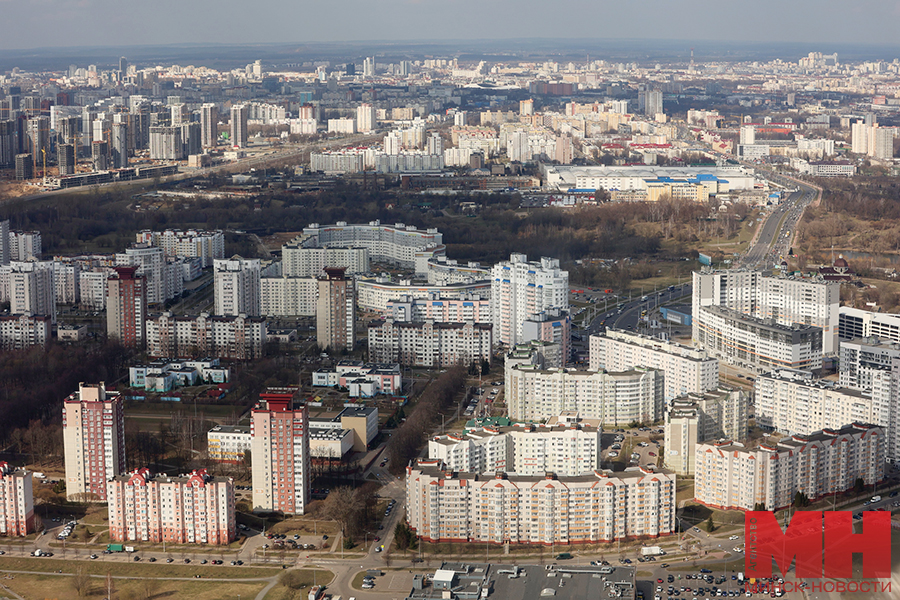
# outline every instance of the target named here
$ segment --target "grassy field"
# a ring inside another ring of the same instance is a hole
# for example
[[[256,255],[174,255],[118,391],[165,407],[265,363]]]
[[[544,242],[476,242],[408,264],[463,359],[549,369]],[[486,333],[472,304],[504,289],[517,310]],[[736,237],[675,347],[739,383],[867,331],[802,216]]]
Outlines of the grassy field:
[[[152,598],[190,598],[194,600],[233,600],[254,598],[265,586],[267,582],[220,582],[199,580],[193,581],[180,581],[150,580],[149,584],[142,581],[125,581],[112,579],[114,598],[141,598],[149,588],[153,593]],[[1,582],[12,591],[27,599],[79,600],[71,577],[56,575],[28,575],[16,574],[10,579],[5,579]],[[98,599],[107,597],[106,578],[92,578],[86,598]]]
[[[63,573],[74,573],[78,567],[84,567],[88,574],[105,576],[108,572],[112,576],[135,577],[191,578],[198,575],[223,579],[246,579],[271,577],[281,572],[280,566],[272,567],[230,566],[168,564],[164,562],[150,563],[143,562],[139,563],[105,561],[101,559],[93,561],[69,561],[57,559],[58,554],[54,553],[56,557],[48,559],[20,558],[5,556],[0,557],[0,570],[42,572],[59,570]]]

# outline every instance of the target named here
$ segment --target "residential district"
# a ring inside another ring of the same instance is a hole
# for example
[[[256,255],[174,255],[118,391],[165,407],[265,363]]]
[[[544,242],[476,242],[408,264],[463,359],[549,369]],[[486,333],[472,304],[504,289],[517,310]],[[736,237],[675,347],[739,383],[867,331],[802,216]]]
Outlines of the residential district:
[[[604,205],[702,204],[719,223],[739,204],[755,215],[748,240],[737,252],[691,253],[690,272],[679,280],[600,288],[575,281],[574,271],[590,264],[610,270],[615,262],[600,255],[568,261],[520,249],[487,264],[453,257],[452,232],[392,220],[314,222],[273,242],[260,230],[179,228],[177,215],[112,245],[66,246],[45,231],[19,230],[15,212],[0,224],[0,348],[9,353],[114,342],[129,350],[127,375],[77,383],[42,419],[62,431],[63,457],[58,478],[36,471],[37,457],[12,452],[0,465],[0,533],[11,538],[5,553],[26,558],[63,554],[67,561],[172,562],[172,546],[185,563],[220,564],[332,569],[334,577],[309,585],[309,598],[650,598],[807,595],[806,582],[750,581],[744,577],[743,511],[776,510],[780,519],[805,506],[896,512],[900,445],[900,315],[848,302],[846,290],[870,287],[839,252],[816,267],[793,261],[799,222],[837,179],[897,175],[895,151],[900,115],[900,61],[842,62],[837,55],[812,52],[807,56],[759,62],[693,60],[669,64],[605,61],[465,61],[454,56],[267,64],[260,60],[232,70],[118,61],[43,72],[15,69],[0,75],[0,188],[13,202],[52,202],[83,186],[95,194],[129,189],[129,211],[162,213],[174,204],[250,198],[272,187],[300,195],[347,185],[450,197],[462,219],[479,216],[489,195],[515,195],[519,211],[582,211]],[[150,406],[179,406],[175,422],[208,400],[230,399],[235,377],[275,352],[294,368],[292,381],[265,384],[236,414],[207,416],[206,438],[180,471],[155,458],[126,459],[126,420],[151,419]],[[303,517],[338,486],[378,485],[378,517],[358,532],[362,548],[344,544],[345,529],[284,536],[266,531],[278,519]],[[459,367],[469,372],[439,420],[428,423],[408,463],[391,447],[425,388]],[[103,535],[76,546],[68,541],[83,522],[53,517],[42,489],[58,488],[72,506],[105,506]],[[229,254],[230,238],[268,247],[262,258]],[[354,473],[316,483],[325,465],[353,463]]]

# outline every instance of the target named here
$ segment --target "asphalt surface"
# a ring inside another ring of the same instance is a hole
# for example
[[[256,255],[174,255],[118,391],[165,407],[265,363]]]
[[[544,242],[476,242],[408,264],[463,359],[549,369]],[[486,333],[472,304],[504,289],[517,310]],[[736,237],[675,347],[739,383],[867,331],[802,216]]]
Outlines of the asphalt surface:
[[[739,265],[752,268],[767,269],[780,263],[783,257],[787,256],[791,248],[796,228],[806,208],[817,197],[817,189],[800,181],[783,177],[779,175],[767,175],[770,181],[789,188],[797,187],[798,191],[791,193],[767,218],[761,229],[754,245],[739,259]]]

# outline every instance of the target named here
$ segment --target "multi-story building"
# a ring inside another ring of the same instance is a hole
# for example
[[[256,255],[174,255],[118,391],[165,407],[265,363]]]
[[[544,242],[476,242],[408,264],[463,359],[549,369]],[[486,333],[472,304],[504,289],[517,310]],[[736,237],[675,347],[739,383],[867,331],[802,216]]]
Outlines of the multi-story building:
[[[377,122],[376,117],[376,110],[374,106],[368,103],[364,103],[357,107],[357,112],[356,123],[358,131],[365,133],[374,131]]]
[[[146,329],[145,324],[148,316],[146,278],[137,274],[138,267],[116,267],[114,275],[109,276],[106,283],[107,297],[105,304],[107,308],[107,334],[111,339],[115,339],[124,345],[134,347],[142,347],[146,339]]]
[[[355,407],[351,406],[345,408],[336,416],[325,419],[310,419],[310,429],[320,431],[345,431],[351,434],[347,441],[352,449],[359,452],[366,452],[379,433],[378,422],[378,408],[373,406],[363,407]],[[396,389],[400,389],[398,381]],[[335,456],[343,456],[343,451],[342,453]]]
[[[260,277],[260,313],[264,316],[315,316],[317,307],[319,286],[319,280],[313,277],[297,277],[284,276],[280,277]]]
[[[92,270],[81,272],[78,277],[79,293],[79,303],[82,308],[86,310],[99,311],[106,309],[106,302],[108,291],[108,281],[111,270],[106,267],[97,267]]]
[[[882,340],[900,343],[900,314],[882,313],[842,306],[839,310],[839,337],[841,341],[862,338],[876,337]]]
[[[417,300],[425,300],[429,298],[439,298],[443,300],[456,299],[467,301],[473,297],[487,298],[491,291],[491,281],[482,281],[471,283],[460,283],[445,285],[436,285],[408,280],[401,280],[396,283],[385,277],[365,278],[357,277],[356,282],[357,305],[360,309],[382,313],[389,313],[389,307],[400,298],[407,297]]]
[[[283,276],[302,277],[320,277],[326,267],[345,267],[348,274],[365,273],[369,271],[369,249],[365,247],[307,247],[301,243],[293,242],[282,246],[282,272]]]
[[[414,226],[397,223],[393,226],[383,225],[378,220],[365,224],[350,224],[341,221],[332,226],[321,226],[316,222],[303,230],[304,237],[314,237],[310,244],[327,247],[368,247],[370,260],[395,264],[407,268],[415,268],[416,273],[424,276],[427,272],[427,261],[435,256],[444,254],[445,250],[442,241],[442,234],[436,229],[419,230]]]
[[[893,359],[900,359],[900,342],[883,342],[875,337],[843,340],[840,345],[839,362],[839,381],[841,386],[861,390],[873,390],[873,378],[879,371],[890,370]]]
[[[715,358],[757,372],[782,368],[805,369],[819,369],[822,363],[822,331],[819,327],[797,324],[788,326],[779,324],[770,319],[762,319],[748,316],[743,313],[718,306],[704,306],[692,315],[692,322],[695,342]]]
[[[507,364],[505,379],[505,397],[510,418],[514,420],[540,421],[562,413],[574,411],[586,418],[597,419],[603,424],[620,426],[635,422],[654,422],[663,418],[664,403],[663,399],[664,383],[663,373],[657,370],[640,368],[622,372],[582,371],[561,369],[545,370],[534,364]]]
[[[260,259],[245,259],[235,255],[230,259],[217,259],[213,262],[215,306],[215,315],[234,316],[241,314],[256,317],[260,315]]]
[[[201,143],[203,148],[216,148],[218,137],[218,109],[216,105],[211,103],[206,103],[201,106]]]
[[[50,341],[52,326],[50,317],[46,315],[33,315],[29,313],[23,314],[0,315],[0,347],[4,350],[16,350],[38,345],[44,347]]]
[[[176,230],[167,230],[160,232],[145,230],[137,234],[137,243],[149,244],[163,249],[165,256],[172,257],[201,258],[201,268],[212,266],[215,259],[224,259],[224,233],[220,230],[216,231]]]
[[[345,277],[345,268],[327,267],[324,271],[324,276],[318,279],[318,295],[316,312],[317,324],[317,342],[320,348],[335,351],[343,349],[353,349],[356,341],[355,331],[356,309],[353,279]]]
[[[503,343],[509,348],[524,340],[522,330],[523,323],[533,315],[552,308],[568,311],[568,272],[559,269],[559,260],[543,257],[540,262],[529,262],[524,254],[512,254],[509,261],[501,261],[491,269],[491,294],[492,320],[494,327],[495,343]]]
[[[349,390],[350,397],[370,397],[380,394],[394,395],[402,393],[402,380],[400,367],[399,363],[367,363],[360,361],[342,360],[337,362],[333,370],[321,370],[312,372],[312,385],[316,387],[332,387],[337,386]]]
[[[129,147],[128,144],[128,125],[123,122],[113,122],[110,137],[110,166],[114,169],[122,169],[128,166]]]
[[[677,343],[622,330],[609,329],[603,334],[590,336],[590,358],[589,369],[596,370],[622,371],[638,365],[663,371],[665,380],[665,397],[667,401],[679,396],[692,393],[700,393],[717,388],[719,376],[719,364],[717,359],[710,357],[706,351]]]
[[[695,500],[710,507],[728,510],[779,510],[792,505],[796,492],[803,492],[811,501],[852,489],[860,478],[866,486],[872,486],[884,479],[885,452],[885,438],[883,429],[877,426],[854,423],[838,429],[831,429],[785,438],[776,444],[762,444],[753,449],[737,442],[723,441],[710,444],[698,444],[696,448]]]
[[[536,425],[501,427],[484,427],[469,431],[464,435],[440,435],[428,441],[428,460],[440,459],[450,471],[471,473],[506,472],[521,476],[536,476],[551,472],[560,477],[573,477],[591,473],[600,467],[601,428],[581,425],[575,417],[570,424],[554,426]]]
[[[150,158],[154,160],[182,160],[186,158],[184,154],[184,146],[182,138],[182,130],[180,126],[154,126],[149,128],[149,144]]]
[[[680,474],[693,475],[696,443],[725,438],[741,442],[748,436],[749,398],[744,391],[721,387],[714,390],[686,395],[672,400],[670,408],[666,415],[665,438],[665,466]]]
[[[387,319],[374,321],[368,326],[368,340],[369,360],[373,362],[397,362],[403,365],[430,367],[468,366],[492,359],[492,323],[419,321],[415,322]]]
[[[295,401],[296,389],[269,390],[260,396],[261,401],[251,412],[251,442],[252,502],[254,511],[277,511],[287,514],[304,514],[309,498],[310,466],[310,449],[308,414],[308,407]]]
[[[427,262],[427,279],[430,284],[445,285],[457,283],[472,283],[476,281],[490,281],[490,269],[482,268],[479,262],[469,262],[464,265],[459,264],[456,260],[448,259],[444,256],[438,256]]]
[[[205,469],[197,470],[186,476],[152,475],[146,467],[129,473],[112,478],[107,482],[107,499],[109,507],[109,536],[111,541],[122,542],[138,541],[160,543],[227,545],[236,537],[234,484],[232,478],[210,477]]]
[[[10,314],[26,314],[45,315],[50,317],[52,323],[56,324],[56,290],[53,265],[53,261],[31,261],[12,261],[8,268],[8,284],[10,307]]]
[[[175,358],[189,356],[204,357],[208,356],[222,359],[241,360],[249,360],[261,357],[268,336],[265,319],[243,315],[227,317],[223,316],[211,316],[207,313],[202,313],[197,317],[176,317],[170,311],[146,320],[146,338],[148,355],[155,357]]]
[[[76,262],[62,262],[54,260],[53,264],[54,272],[54,278],[56,289],[56,304],[76,304],[80,299],[80,286],[81,264]]]
[[[0,462],[0,535],[12,537],[23,537],[34,532],[33,479],[33,473],[24,469],[15,467],[5,462]]]
[[[148,304],[161,304],[181,293],[183,285],[183,276],[180,270],[167,263],[164,249],[145,243],[139,243],[127,248],[125,253],[116,253],[115,258],[117,266],[131,266],[138,267],[137,273],[144,277]]]
[[[565,366],[566,359],[563,355],[560,344],[535,340],[518,344],[506,354],[505,364],[510,367],[517,364],[526,364],[535,365],[548,370],[561,369]]]
[[[239,148],[245,148],[248,144],[249,138],[248,129],[249,107],[243,104],[241,105],[232,106],[231,111],[230,134],[230,142],[232,147]]]
[[[40,232],[34,231],[25,232],[21,231],[9,231],[9,249],[11,261],[22,261],[39,260],[42,252],[42,244]]]
[[[434,295],[424,298],[416,298],[407,294],[387,303],[387,316],[397,321],[423,322],[427,321],[448,322],[465,322],[472,321],[482,323],[491,323],[490,303],[489,299],[478,296],[455,298],[444,298]]]
[[[827,355],[835,354],[838,349],[837,342],[840,281],[826,281],[821,278],[804,278],[766,275],[762,272],[738,269],[728,270],[706,270],[693,272],[692,314],[694,343],[698,342],[705,315],[700,312],[701,307],[717,306],[733,310],[745,315],[761,319],[772,319],[775,323],[787,326],[800,325],[817,327],[822,330],[821,352]]]
[[[82,501],[86,500],[107,501],[107,481],[125,470],[125,449],[123,401],[116,392],[107,392],[104,382],[98,384],[79,384],[79,390],[70,395],[63,403],[63,428],[67,499]]]
[[[571,359],[571,317],[569,311],[556,308],[548,308],[525,319],[522,324],[522,334],[520,343],[536,341],[558,344],[561,350],[564,364]]]
[[[675,531],[675,475],[669,471],[634,467],[615,473],[597,470],[587,475],[562,478],[550,472],[542,476],[493,475],[449,471],[440,460],[421,461],[407,468],[407,522],[420,538],[434,542],[518,543],[551,545],[605,542],[634,537],[647,538],[669,535]]]
[[[241,425],[232,426],[222,425],[216,425],[207,433],[207,455],[209,459],[217,462],[231,464],[244,464],[247,454],[252,449],[250,427]]]

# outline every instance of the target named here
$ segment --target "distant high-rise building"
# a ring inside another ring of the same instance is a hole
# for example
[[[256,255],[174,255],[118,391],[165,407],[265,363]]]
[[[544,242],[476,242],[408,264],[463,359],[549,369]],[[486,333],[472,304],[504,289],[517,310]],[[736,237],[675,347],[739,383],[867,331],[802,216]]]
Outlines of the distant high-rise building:
[[[114,275],[110,276],[107,282],[107,335],[112,339],[116,339],[125,346],[136,347],[142,347],[145,340],[145,324],[147,316],[147,301],[146,278],[142,275],[136,275],[137,267],[116,267]]]
[[[111,161],[111,167],[115,169],[120,169],[128,167],[128,156],[129,152],[128,145],[128,126],[124,123],[114,122],[112,126],[111,135],[111,151],[110,155]]]
[[[317,341],[320,348],[336,351],[344,349],[352,350],[355,344],[355,307],[354,280],[345,276],[346,268],[325,267],[325,276],[319,279],[319,285],[317,309]]]
[[[91,145],[91,152],[93,167],[94,171],[106,171],[109,167],[109,146],[107,141],[93,141]]]
[[[23,314],[27,313],[50,316],[52,324],[56,322],[56,294],[53,261],[10,261],[9,286],[10,308],[10,314]]]
[[[3,114],[0,110],[0,167],[7,167],[15,165],[16,143],[16,122],[13,120],[3,120]]]
[[[427,150],[429,155],[443,155],[444,149],[444,142],[440,134],[436,132],[431,134],[428,140],[427,145]]]
[[[32,154],[36,164],[43,164],[44,156],[42,152],[50,152],[50,121],[49,117],[38,116],[38,117],[29,118],[26,125],[26,152]]]
[[[95,384],[79,383],[79,390],[70,395],[63,403],[63,430],[67,499],[79,501],[107,501],[107,481],[121,473],[125,468],[124,422],[123,401],[117,393],[105,391],[105,383]]]
[[[69,144],[61,144],[56,147],[58,151],[57,156],[58,167],[60,176],[75,174],[75,149],[73,145]]]
[[[185,158],[182,137],[182,132],[181,127],[161,126],[149,127],[149,140],[150,158],[154,160],[181,160]]]
[[[893,144],[895,132],[895,128],[889,128],[876,126],[869,129],[871,149],[870,155],[877,159],[888,160],[893,159]]]
[[[745,125],[741,126],[740,131],[740,145],[755,145],[755,126],[751,124],[752,125]]]
[[[218,137],[218,110],[216,104],[208,103],[201,106],[201,145],[205,148],[215,148]]]
[[[32,472],[10,465],[6,462],[0,462],[0,535],[23,537],[34,531],[33,484],[34,478]]]
[[[120,76],[124,78],[127,74],[129,64],[126,57],[120,57],[119,62],[119,68]]]
[[[216,259],[213,264],[214,280],[215,314],[222,316],[237,316],[241,314],[252,317],[260,316],[261,299],[260,294],[260,259],[246,259],[236,256],[228,259]]]
[[[856,121],[851,126],[851,151],[856,154],[867,154],[868,150],[868,139],[869,127],[864,121]]]
[[[367,77],[371,77],[375,75],[376,69],[375,57],[367,57],[364,59],[363,72],[363,76]]]
[[[15,162],[16,180],[29,180],[33,178],[33,154],[25,153],[15,155]]]
[[[663,113],[663,98],[661,90],[649,90],[646,92],[645,109],[645,114],[653,118],[657,114]]]
[[[181,103],[170,106],[170,124],[173,126],[177,126],[190,121],[190,111],[186,104]]]
[[[555,160],[561,164],[571,164],[574,157],[574,149],[572,139],[569,135],[561,135],[556,138],[555,153]]]
[[[277,389],[261,394],[261,401],[251,412],[251,444],[252,502],[254,511],[277,511],[287,514],[301,514],[305,512],[309,496],[310,468],[309,430],[308,409],[306,405],[294,403],[294,389]]]
[[[467,115],[466,111],[458,111],[454,113],[454,126],[458,127],[462,127],[466,126],[467,122]]]
[[[527,100],[523,100],[519,102],[519,114],[523,116],[529,116],[534,114],[534,102],[532,98]]]
[[[194,122],[180,124],[183,149],[183,155],[186,157],[202,153],[202,130],[201,123]]]
[[[232,146],[238,148],[246,147],[248,143],[248,129],[249,107],[246,105],[238,105],[231,108],[231,121],[230,125],[231,141]]]
[[[357,109],[357,130],[360,132],[367,132],[375,130],[376,120],[376,111],[375,107],[367,103],[362,103]]]

